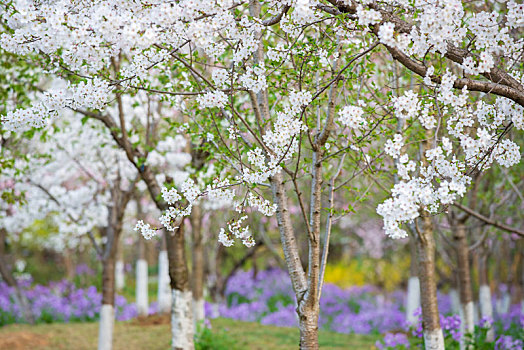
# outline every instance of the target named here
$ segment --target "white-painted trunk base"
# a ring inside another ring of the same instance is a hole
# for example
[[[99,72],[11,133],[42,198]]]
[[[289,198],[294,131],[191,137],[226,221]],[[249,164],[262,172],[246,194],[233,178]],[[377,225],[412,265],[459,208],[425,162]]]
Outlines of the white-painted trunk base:
[[[158,275],[158,289],[157,294],[158,306],[159,312],[164,313],[170,312],[171,306],[171,293],[169,272],[168,263],[168,258],[167,251],[163,250],[159,252],[158,261],[159,266]]]
[[[204,299],[193,299],[193,305],[192,303],[193,309],[193,314],[195,325],[205,320]]]
[[[414,315],[416,309],[420,307],[420,285],[419,278],[415,276],[411,276],[408,281],[407,291],[406,310],[406,318],[409,324],[414,325],[418,322],[418,317]]]
[[[510,302],[510,297],[509,293],[505,292],[506,293],[503,293],[502,297],[497,300],[496,305],[497,312],[500,316],[509,312]]]
[[[98,350],[111,350],[112,348],[113,333],[114,323],[114,310],[113,306],[108,304],[103,304],[100,311],[99,331],[98,346]]]
[[[478,324],[480,320],[479,311],[479,307],[477,302],[474,302],[474,324]]]
[[[219,308],[220,304],[218,303],[213,303],[211,307],[212,313],[211,317],[214,318],[218,317],[220,316],[220,312]]]
[[[124,262],[122,260],[118,260],[115,265],[115,288],[119,291],[120,291],[124,288],[125,284],[125,283]]]
[[[493,307],[490,287],[487,285],[481,285],[479,288],[479,300],[480,318],[488,318],[492,323],[493,319]],[[493,326],[488,331],[486,340],[490,342],[494,341],[495,336]]]
[[[461,304],[460,313],[459,313],[461,321],[460,328],[461,334],[460,345],[460,349],[462,350],[466,349],[465,336],[467,334],[473,334],[474,330],[474,303],[471,301],[466,304]]]
[[[194,326],[192,318],[192,295],[191,291],[182,291],[174,289],[172,291],[172,310],[171,319],[172,341],[172,349],[194,350],[193,338],[194,330]]]
[[[490,286],[486,285],[481,285],[479,288],[479,304],[481,317],[486,317],[493,318],[493,309]]]
[[[445,349],[444,344],[444,339],[442,329],[435,329],[437,330],[428,331],[424,331],[424,335],[425,349],[428,350],[443,350]]]
[[[143,259],[139,259],[137,262],[136,271],[136,299],[137,311],[139,315],[148,315],[148,307],[149,309],[148,300],[148,266],[147,261]]]
[[[467,327],[465,329],[467,333],[473,333],[474,331],[474,303],[471,301],[466,304],[461,306],[461,307],[463,314],[464,323]]]
[[[450,290],[449,294],[451,305],[451,312],[454,314],[459,314],[460,312],[460,300],[459,295],[457,290],[453,288],[453,289]]]

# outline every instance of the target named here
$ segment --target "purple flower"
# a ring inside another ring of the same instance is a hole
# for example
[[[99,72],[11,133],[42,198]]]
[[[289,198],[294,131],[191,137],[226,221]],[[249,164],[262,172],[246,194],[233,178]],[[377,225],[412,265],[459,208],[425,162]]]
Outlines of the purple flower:
[[[74,287],[76,286],[68,281],[64,280],[56,282],[51,282],[48,286],[38,285],[23,285],[22,290],[28,301],[32,312],[38,322],[55,322],[86,321],[97,320],[103,298],[93,285],[84,289]],[[23,322],[23,317],[22,312],[12,296],[14,295],[14,291],[4,283],[0,281],[0,308],[2,312],[10,315],[11,322]],[[127,320],[137,315],[136,308],[133,304],[129,304],[125,298],[121,296],[116,296],[115,300],[116,316],[117,320]]]
[[[459,341],[461,337],[460,327],[461,323],[461,318],[457,315],[448,316],[448,317],[440,315],[440,320],[441,326],[444,332],[444,334],[445,338],[448,334],[452,336],[452,337],[455,341]]]
[[[483,316],[479,321],[479,325],[481,328],[488,329],[492,326],[494,321],[492,317],[487,316]]]
[[[77,275],[86,275],[91,276],[95,274],[94,270],[90,268],[87,264],[81,264],[77,265],[75,270]]]
[[[344,289],[331,284],[325,284],[320,302],[319,327],[337,332],[367,334],[371,332],[385,332],[402,330],[405,320],[403,308],[404,292],[396,292],[389,295],[383,294],[378,288],[371,286],[354,287],[349,289]],[[250,321],[259,321],[265,324],[271,324],[279,326],[297,326],[296,305],[295,298],[288,274],[284,270],[274,269],[259,271],[255,277],[254,271],[240,272],[230,278],[225,290],[225,299],[229,302],[219,306],[219,313],[221,317]],[[205,306],[211,310],[212,306]]]
[[[524,348],[524,344],[522,340],[518,339],[515,339],[510,336],[501,336],[495,343],[495,350],[521,350]]]
[[[263,317],[260,322],[266,325],[274,325],[282,327],[296,327],[298,324],[297,319],[297,315],[294,306],[291,305],[286,307],[282,307],[277,311],[269,314]]]
[[[403,333],[387,333],[384,337],[383,342],[379,341],[376,342],[376,345],[379,350],[390,349],[397,349],[403,346],[404,348],[409,349],[410,345],[407,335]]]

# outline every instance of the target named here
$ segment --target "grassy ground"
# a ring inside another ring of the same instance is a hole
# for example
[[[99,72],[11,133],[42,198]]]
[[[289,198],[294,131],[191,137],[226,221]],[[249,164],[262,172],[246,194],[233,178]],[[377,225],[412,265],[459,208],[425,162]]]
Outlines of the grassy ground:
[[[86,350],[96,349],[98,327],[98,323],[74,323],[70,324],[43,324],[34,326],[24,325],[10,325],[0,329],[0,349],[19,350],[48,350],[63,349]],[[212,333],[223,334],[240,349],[272,349],[281,350],[298,348],[298,330],[293,328],[286,328],[270,326],[263,326],[257,323],[250,323],[224,319],[214,319],[212,323]],[[145,322],[132,321],[128,322],[119,322],[115,324],[114,350],[168,350],[170,346],[170,338],[169,325],[164,322],[157,324],[153,322]],[[322,349],[374,349],[374,344],[377,338],[376,336],[352,335],[346,335],[328,332],[320,332],[319,341]]]

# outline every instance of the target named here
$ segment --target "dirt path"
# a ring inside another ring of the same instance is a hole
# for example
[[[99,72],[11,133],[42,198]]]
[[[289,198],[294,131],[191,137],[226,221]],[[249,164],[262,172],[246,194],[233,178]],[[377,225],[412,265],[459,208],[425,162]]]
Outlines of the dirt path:
[[[6,334],[3,334],[0,338],[0,350],[29,350],[43,347],[48,345],[48,340],[46,336],[41,335],[34,333],[26,331],[18,331]]]

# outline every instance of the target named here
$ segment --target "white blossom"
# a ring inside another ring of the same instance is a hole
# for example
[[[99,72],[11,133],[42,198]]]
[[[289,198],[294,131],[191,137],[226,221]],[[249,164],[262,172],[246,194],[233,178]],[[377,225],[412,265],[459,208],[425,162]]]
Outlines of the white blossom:
[[[148,240],[155,236],[156,235],[156,231],[152,229],[151,228],[149,224],[145,224],[143,220],[139,220],[136,225],[134,229],[136,231],[140,231],[140,232],[144,238]]]
[[[217,91],[212,92],[208,92],[203,95],[197,97],[197,100],[201,108],[203,108],[224,107],[227,102],[227,97],[225,93],[217,90]]]
[[[352,129],[356,129],[358,130],[367,128],[367,121],[363,118],[364,110],[359,106],[345,106],[339,113],[339,121],[344,125]]]

